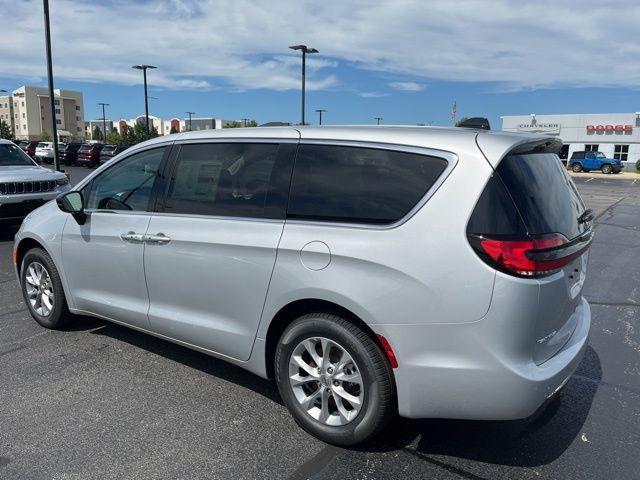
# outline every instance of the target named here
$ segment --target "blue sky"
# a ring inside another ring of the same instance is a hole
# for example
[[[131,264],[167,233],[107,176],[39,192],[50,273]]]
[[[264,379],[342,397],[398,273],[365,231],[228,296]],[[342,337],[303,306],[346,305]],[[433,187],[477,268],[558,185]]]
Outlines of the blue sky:
[[[515,1],[420,1],[416,0],[323,2],[274,0],[267,2],[240,0],[234,2],[175,0],[159,2],[109,1],[98,4],[82,0],[55,0],[51,6],[56,87],[83,90],[87,119],[101,117],[96,102],[110,102],[109,118],[129,118],[143,113],[141,74],[129,67],[135,63],[152,63],[161,67],[149,73],[150,96],[150,113],[164,117],[184,117],[186,109],[223,119],[255,118],[259,123],[272,120],[299,121],[299,56],[287,49],[289,44],[306,43],[321,51],[308,59],[307,121],[317,122],[316,108],[326,108],[325,121],[332,124],[374,123],[373,117],[382,116],[386,124],[448,124],[452,101],[457,101],[458,116],[487,116],[495,128],[500,128],[500,114],[626,112],[640,110],[637,100],[640,75],[638,42],[633,43],[640,20],[639,2],[617,1],[615,8],[593,0],[555,2],[543,0],[530,5]],[[46,86],[42,25],[41,2],[0,0],[0,11],[11,11],[15,21],[0,30],[0,87],[10,90],[24,84]]]

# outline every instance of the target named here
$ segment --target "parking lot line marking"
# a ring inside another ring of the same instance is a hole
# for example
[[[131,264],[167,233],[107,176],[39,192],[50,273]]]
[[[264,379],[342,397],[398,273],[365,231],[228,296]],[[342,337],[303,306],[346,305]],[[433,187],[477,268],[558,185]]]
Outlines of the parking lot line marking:
[[[638,180],[639,179],[634,179],[631,185],[634,185]]]
[[[595,179],[595,177],[590,177],[592,178],[587,179],[585,183],[589,182]]]

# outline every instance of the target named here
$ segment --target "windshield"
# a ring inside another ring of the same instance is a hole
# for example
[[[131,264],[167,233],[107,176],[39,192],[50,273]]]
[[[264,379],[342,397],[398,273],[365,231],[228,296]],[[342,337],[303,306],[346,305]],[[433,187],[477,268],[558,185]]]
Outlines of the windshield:
[[[90,151],[92,147],[89,145],[84,145],[80,147],[79,151],[86,152],[86,151]]]
[[[15,166],[19,165],[30,166],[34,165],[34,163],[20,148],[13,144],[0,144],[0,166]]]

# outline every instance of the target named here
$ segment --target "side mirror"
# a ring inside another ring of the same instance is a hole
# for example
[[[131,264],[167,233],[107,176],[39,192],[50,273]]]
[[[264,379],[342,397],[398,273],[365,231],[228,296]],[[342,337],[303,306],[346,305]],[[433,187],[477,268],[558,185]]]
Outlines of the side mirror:
[[[56,200],[57,204],[61,211],[72,214],[77,223],[81,225],[85,223],[87,216],[84,210],[84,200],[81,192],[73,191],[60,195]]]

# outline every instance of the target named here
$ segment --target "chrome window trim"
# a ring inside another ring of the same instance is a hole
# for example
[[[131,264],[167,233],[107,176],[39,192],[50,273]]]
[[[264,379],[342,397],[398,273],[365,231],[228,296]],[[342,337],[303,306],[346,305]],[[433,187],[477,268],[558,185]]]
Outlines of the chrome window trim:
[[[286,138],[264,137],[248,137],[244,138],[240,137],[216,137],[214,138],[200,138],[176,140],[174,144],[177,145],[200,144],[221,143],[249,143],[272,144],[290,143],[297,144],[301,141],[297,138]]]
[[[441,186],[458,163],[458,156],[453,152],[409,145],[363,141],[312,139],[300,140],[300,146],[307,144],[316,145],[339,146],[380,149],[431,156],[447,161],[447,167],[425,194],[408,213],[400,219],[390,224],[357,223],[299,219],[286,219],[286,224],[318,226],[327,227],[372,230],[391,230],[404,224],[422,208]]]

